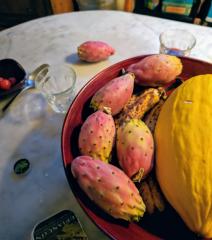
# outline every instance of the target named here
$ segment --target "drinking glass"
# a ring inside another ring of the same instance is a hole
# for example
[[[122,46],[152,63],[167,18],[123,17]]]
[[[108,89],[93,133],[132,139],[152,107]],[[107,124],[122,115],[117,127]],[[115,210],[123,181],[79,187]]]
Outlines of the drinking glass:
[[[171,29],[161,33],[159,38],[160,40],[160,53],[178,56],[189,56],[191,51],[194,47],[196,43],[196,39],[195,38],[191,33],[186,30],[182,29]]]
[[[38,90],[45,96],[49,104],[55,112],[62,113],[66,113],[70,105],[73,98],[73,93],[76,81],[76,74],[74,70],[70,65],[66,64],[56,64],[54,65],[50,65],[40,71],[35,78],[35,85]]]

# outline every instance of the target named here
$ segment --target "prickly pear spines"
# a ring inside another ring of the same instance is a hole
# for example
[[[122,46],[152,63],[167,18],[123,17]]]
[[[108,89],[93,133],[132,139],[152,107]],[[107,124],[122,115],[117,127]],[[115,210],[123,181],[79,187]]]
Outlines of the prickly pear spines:
[[[111,108],[111,112],[113,116],[120,112],[126,103],[128,102],[132,95],[134,86],[134,78],[135,78],[134,74],[130,73],[121,76],[113,79],[106,84],[100,89],[99,89],[93,97],[91,101],[91,106],[94,110],[103,109],[104,107],[108,107]]]
[[[87,41],[83,43],[78,47],[78,55],[81,60],[88,62],[98,62],[107,59],[107,58],[115,53],[115,51],[111,46],[104,42],[100,41]]]
[[[79,149],[82,155],[86,155],[90,156],[94,158],[100,159],[105,162],[109,162],[111,157],[111,153],[114,142],[115,134],[115,124],[113,119],[111,115],[104,112],[100,110],[92,114],[86,119],[81,128],[79,136]]]
[[[93,158],[86,156],[81,156],[74,159],[71,166],[71,170],[73,175],[76,179],[79,185],[83,191],[87,194],[89,198],[93,201],[106,212],[115,218],[122,219],[129,221],[139,221],[139,218],[142,217],[145,211],[145,206],[139,192],[133,182],[127,176],[124,172],[111,164],[107,164],[97,159],[94,160]]]
[[[154,144],[153,137],[150,131],[143,121],[136,119],[132,119],[120,126],[117,131],[117,144],[116,144],[118,160],[120,165],[126,174],[135,181],[139,181],[147,175],[151,171],[153,164]]]

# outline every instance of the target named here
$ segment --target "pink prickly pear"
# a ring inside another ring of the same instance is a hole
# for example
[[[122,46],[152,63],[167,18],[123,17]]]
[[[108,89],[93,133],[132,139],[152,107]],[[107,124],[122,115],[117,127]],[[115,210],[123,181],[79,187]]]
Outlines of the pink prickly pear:
[[[105,162],[109,162],[109,161],[111,157],[111,153],[114,142],[115,134],[115,124],[113,119],[111,115],[104,112],[100,110],[90,115],[83,124],[80,131],[79,138],[79,148],[82,155],[86,155],[91,156],[91,157],[100,159]]]
[[[134,181],[140,181],[144,177],[151,171],[153,164],[154,144],[153,137],[150,131],[143,121],[136,119],[132,119],[127,122],[119,127],[117,131],[117,145],[116,143],[117,150],[117,154],[120,165],[126,174]]]
[[[145,211],[145,206],[141,197],[135,185],[127,176],[124,172],[111,164],[107,164],[97,159],[94,160],[93,158],[86,156],[80,156],[73,160],[71,167],[72,174],[76,179],[78,183],[81,188],[88,196],[93,201],[106,212],[115,218],[123,219],[129,221],[138,221],[140,217],[142,217]]]
[[[161,54],[153,54],[155,55],[151,55],[144,58],[138,62],[130,65],[127,69],[127,71],[133,72],[136,76],[135,80],[137,84],[145,86],[163,86],[167,84],[181,74],[183,67],[181,60],[178,57],[169,55]]]
[[[114,54],[115,52],[115,51],[111,46],[106,43],[99,41],[89,41],[82,43],[78,48],[78,55],[81,60],[88,62],[98,62],[107,59],[109,56]]]
[[[132,95],[134,86],[134,74],[129,73],[122,76],[115,78],[109,82],[96,92],[91,101],[91,107],[95,109],[93,110],[100,109],[104,109],[102,108],[107,107],[111,108],[111,111],[112,115],[115,115],[120,112],[126,103],[128,102]]]

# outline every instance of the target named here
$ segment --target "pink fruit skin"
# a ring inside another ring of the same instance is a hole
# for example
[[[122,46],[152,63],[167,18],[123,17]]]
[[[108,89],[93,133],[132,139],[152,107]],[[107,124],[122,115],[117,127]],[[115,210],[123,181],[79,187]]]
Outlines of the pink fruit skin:
[[[135,220],[139,221],[139,217],[143,216],[145,210],[145,206],[139,193],[136,187],[132,181],[128,178],[124,172],[111,164],[107,164],[98,159],[94,159],[88,156],[81,156],[74,159],[71,166],[71,170],[73,175],[76,179],[79,185],[83,191],[87,194],[89,198],[93,201],[106,212],[111,215],[115,218],[119,218],[124,219],[128,221]]]
[[[82,155],[87,155],[96,158],[103,160],[101,161],[109,162],[111,155],[112,148],[114,143],[115,133],[115,124],[113,119],[111,115],[109,114],[104,113],[104,112],[100,110],[90,115],[83,124],[80,131],[78,145],[79,143],[79,148]]]
[[[98,109],[102,109],[105,107],[111,108],[111,113],[113,116],[120,112],[126,103],[128,102],[132,95],[134,86],[134,74],[129,73],[122,76],[115,78],[109,82],[105,85],[99,90],[96,93],[93,97],[90,104],[95,110]]]
[[[138,119],[131,119],[130,121],[118,128],[117,135],[117,144],[116,142],[118,160],[120,165],[126,174],[135,181],[139,181],[147,175],[151,170],[153,166],[154,143],[152,134],[148,128],[145,123]],[[137,175],[142,168],[144,171],[143,176],[138,176],[138,178],[134,178],[136,173]]]
[[[134,73],[136,78],[135,77],[135,82],[140,85],[147,86],[163,86],[165,85],[176,78],[182,71],[182,64],[180,59],[175,56],[168,55],[162,54],[157,54],[146,57],[135,64],[131,64],[127,69],[127,71]]]
[[[82,43],[78,48],[78,55],[81,60],[88,62],[98,62],[107,59],[107,58],[115,53],[115,51],[111,46],[106,43],[99,41],[89,41]]]

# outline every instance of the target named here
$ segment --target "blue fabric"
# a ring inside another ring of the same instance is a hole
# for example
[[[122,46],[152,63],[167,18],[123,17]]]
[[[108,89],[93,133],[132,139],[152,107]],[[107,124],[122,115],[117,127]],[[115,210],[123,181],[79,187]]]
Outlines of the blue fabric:
[[[208,14],[206,18],[207,23],[208,22],[211,22],[212,24],[212,3],[211,3]]]

